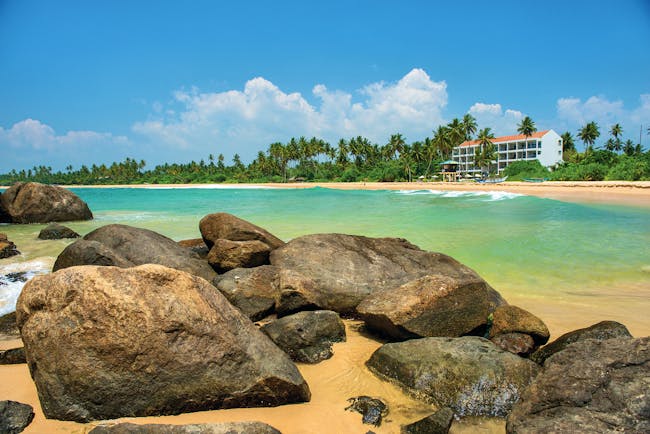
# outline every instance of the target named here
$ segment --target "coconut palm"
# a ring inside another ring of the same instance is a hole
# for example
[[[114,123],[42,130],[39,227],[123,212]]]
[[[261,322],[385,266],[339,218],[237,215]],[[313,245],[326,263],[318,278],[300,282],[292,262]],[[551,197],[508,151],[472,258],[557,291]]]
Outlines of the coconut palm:
[[[520,134],[524,135],[526,139],[538,130],[536,129],[535,123],[529,116],[525,116],[522,120],[518,125],[518,129],[517,130]]]
[[[471,140],[473,135],[476,133],[478,127],[476,119],[470,114],[468,113],[463,116],[462,123],[465,135],[465,140]]]
[[[488,170],[491,162],[497,158],[496,148],[492,141],[495,137],[490,128],[485,128],[479,132],[478,136],[479,146],[475,148],[474,165],[482,169],[487,166]]]
[[[611,148],[610,150],[618,152],[622,150],[622,142],[620,137],[622,134],[622,128],[620,124],[616,122],[610,129],[610,133],[612,137],[611,142],[608,140],[608,142]]]
[[[575,151],[575,145],[573,137],[570,132],[567,131],[561,135],[562,140],[563,144],[563,153]]]
[[[578,136],[583,142],[586,146],[586,151],[590,151],[595,141],[600,135],[599,128],[597,124],[593,121],[587,124],[582,128],[578,131]]]
[[[432,141],[437,151],[442,159],[447,159],[451,153],[453,147],[450,136],[450,130],[448,126],[440,125],[434,132]]]
[[[463,123],[458,118],[454,118],[447,126],[448,130],[448,138],[451,143],[451,148],[450,150],[459,145],[465,140],[465,127]]]

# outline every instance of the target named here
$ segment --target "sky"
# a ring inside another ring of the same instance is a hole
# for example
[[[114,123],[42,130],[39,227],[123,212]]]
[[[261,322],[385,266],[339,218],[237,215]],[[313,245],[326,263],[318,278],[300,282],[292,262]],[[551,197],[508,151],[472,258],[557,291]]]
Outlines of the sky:
[[[410,142],[430,137],[437,126],[470,112],[482,127],[489,127],[498,135],[513,134],[523,116],[531,116],[539,130],[549,129],[576,134],[580,127],[593,119],[600,127],[602,144],[614,122],[623,125],[624,137],[638,141],[643,126],[642,146],[650,148],[650,27],[650,0],[586,1],[384,1],[380,0],[311,2],[301,1],[72,1],[0,0],[0,173],[43,165],[56,169],[121,161],[127,157],[146,160],[148,168],[163,162],[187,162],[222,153],[229,162],[236,152],[247,163],[274,141],[287,142],[292,136],[320,137],[335,145],[339,139],[362,135],[379,144],[386,144],[391,134],[400,133]]]

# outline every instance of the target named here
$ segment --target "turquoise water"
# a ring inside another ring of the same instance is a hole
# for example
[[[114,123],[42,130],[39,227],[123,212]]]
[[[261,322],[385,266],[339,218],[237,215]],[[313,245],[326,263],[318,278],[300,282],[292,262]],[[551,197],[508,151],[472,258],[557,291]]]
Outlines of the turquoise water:
[[[584,205],[499,192],[485,193],[418,191],[344,191],[321,188],[305,189],[213,189],[202,188],[163,189],[84,188],[72,190],[89,204],[96,217],[92,222],[72,223],[68,225],[82,234],[102,225],[117,222],[151,229],[177,240],[199,237],[198,222],[202,216],[214,212],[230,212],[264,227],[284,240],[311,233],[336,232],[376,236],[403,237],[424,249],[447,253],[475,269],[511,302],[532,310],[561,330],[574,323],[576,315],[588,322],[608,318],[627,321],[638,333],[650,334],[650,300],[650,210],[618,206]],[[25,254],[21,259],[0,261],[0,265],[12,262],[55,256],[67,243],[35,241],[35,236],[44,225],[0,226]]]

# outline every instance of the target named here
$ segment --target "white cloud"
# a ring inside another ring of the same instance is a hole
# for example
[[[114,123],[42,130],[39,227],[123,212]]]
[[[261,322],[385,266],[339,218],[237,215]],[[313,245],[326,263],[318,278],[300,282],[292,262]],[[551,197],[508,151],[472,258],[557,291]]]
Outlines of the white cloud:
[[[5,154],[0,169],[4,171],[24,166],[25,162],[30,165],[51,165],[60,168],[71,163],[89,163],[98,161],[98,157],[104,153],[115,155],[119,148],[129,146],[129,140],[123,136],[115,136],[109,133],[100,133],[92,131],[69,131],[62,135],[58,135],[52,127],[37,120],[29,118],[16,123],[11,127],[7,129],[0,127],[0,148],[10,150],[10,155]]]
[[[517,125],[525,115],[522,112],[510,109],[503,110],[501,104],[488,104],[477,102],[469,108],[469,113],[475,117],[480,128],[490,127],[496,136],[512,134],[517,130]]]
[[[169,148],[179,148],[202,155],[221,152],[228,156],[238,152],[245,160],[275,141],[284,141],[297,136],[317,136],[334,143],[338,138],[362,135],[378,143],[386,142],[391,133],[401,132],[410,140],[417,140],[431,134],[433,128],[443,122],[442,111],[447,103],[446,82],[433,82],[423,69],[413,69],[396,83],[379,82],[365,86],[354,95],[340,90],[329,90],[324,84],[318,84],[311,90],[317,104],[311,104],[302,94],[285,92],[270,81],[260,77],[248,81],[242,90],[232,90],[214,93],[201,93],[196,88],[174,92],[174,102],[181,110],[165,111],[165,116],[155,112],[150,119],[133,125],[133,131],[153,142],[159,143]]]

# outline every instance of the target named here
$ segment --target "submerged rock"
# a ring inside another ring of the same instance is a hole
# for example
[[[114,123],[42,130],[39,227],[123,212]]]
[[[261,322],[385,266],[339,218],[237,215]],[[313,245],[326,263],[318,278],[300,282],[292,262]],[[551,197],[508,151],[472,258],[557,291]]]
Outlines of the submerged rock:
[[[438,406],[451,408],[457,416],[505,416],[540,369],[537,364],[500,349],[486,339],[472,336],[456,338],[425,338],[396,343],[385,344],[373,353],[367,364],[372,371],[380,376],[394,381],[408,391]]]
[[[91,220],[93,216],[86,203],[75,194],[64,188],[32,182],[24,183],[19,181],[0,195],[0,217],[2,222],[13,223],[41,223],[82,220]]]
[[[78,233],[67,227],[57,223],[51,223],[46,227],[39,232],[38,238],[44,240],[68,239],[71,238],[79,238],[80,236]]]
[[[18,402],[4,400],[6,401],[0,401],[0,433],[7,434],[17,434],[23,432],[26,427],[31,423],[34,417],[33,408],[29,405]]]
[[[349,398],[348,401],[350,405],[344,409],[350,411],[355,411],[362,414],[362,423],[369,424],[379,427],[381,424],[383,416],[384,417],[388,414],[389,410],[387,405],[380,399],[367,396],[359,396],[357,397]]]
[[[29,368],[37,388],[44,413],[49,418],[85,422],[90,420],[177,413],[221,408],[271,406],[310,400],[309,388],[292,361],[208,282],[190,274],[162,266],[150,264],[127,269],[94,266],[72,267],[47,275],[35,277],[25,285],[17,303],[17,321],[23,340]]]
[[[454,415],[453,411],[449,408],[445,407],[430,415],[420,420],[407,425],[403,426],[401,430],[401,434],[446,434],[448,433],[452,423]]]
[[[149,424],[138,425],[130,423],[121,423],[110,425],[100,425],[91,430],[88,434],[282,434],[271,426],[261,422],[227,422],[225,423],[199,424],[181,425]]]
[[[559,338],[534,352],[529,358],[539,364],[544,364],[545,360],[552,355],[563,350],[568,346],[581,340],[590,339],[603,340],[620,337],[632,337],[628,330],[624,325],[614,321],[603,321],[589,327],[572,331],[560,336]]]
[[[650,433],[650,337],[637,339],[620,337],[606,340],[587,339],[572,344],[547,359],[543,370],[522,396],[507,419],[506,432],[511,433],[536,433],[617,432]]]
[[[505,303],[501,296],[480,277],[471,274],[451,277],[436,274],[422,277],[395,288],[390,288],[374,292],[364,299],[356,308],[369,329],[393,339],[402,340],[417,337],[457,337],[484,329],[487,325],[489,315],[499,306]]]
[[[18,255],[21,253],[17,249],[16,245],[12,241],[8,240],[6,234],[0,233],[0,259],[8,258],[9,257]]]
[[[216,287],[225,295],[229,302],[235,306],[253,321],[258,321],[274,312],[276,299],[279,295],[279,283],[278,268],[268,265],[252,268],[237,268],[220,275],[216,280]]]
[[[290,356],[293,361],[306,363],[317,363],[333,356],[332,343],[346,341],[345,327],[338,314],[332,311],[312,311],[310,312],[301,312],[275,320],[263,326],[261,330],[269,336],[271,340]]]
[[[52,271],[79,265],[91,265],[116,266],[125,268],[145,264],[158,264],[179,270],[188,272],[212,282],[217,275],[215,271],[203,260],[196,254],[167,237],[153,231],[119,224],[112,224],[98,228],[66,247],[56,260]]]
[[[214,213],[206,216],[199,222],[199,229],[207,247],[211,249],[216,241],[220,239],[235,241],[260,241],[268,246],[270,250],[283,246],[284,242],[264,229],[249,222],[227,213]]]
[[[361,236],[338,234],[315,234],[296,238],[270,253],[271,264],[285,270],[290,270],[310,279],[315,284],[306,298],[311,300],[322,309],[332,310],[342,313],[354,313],[357,305],[369,295],[377,291],[394,288],[421,277],[432,274],[438,274],[462,280],[479,277],[475,272],[447,255],[424,251],[404,239],[390,238],[370,238]]]

